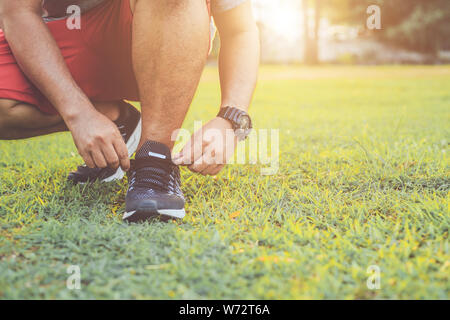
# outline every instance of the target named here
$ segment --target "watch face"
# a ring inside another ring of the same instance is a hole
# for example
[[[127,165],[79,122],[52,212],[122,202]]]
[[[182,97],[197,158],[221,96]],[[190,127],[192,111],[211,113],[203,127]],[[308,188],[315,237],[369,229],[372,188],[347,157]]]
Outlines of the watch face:
[[[242,115],[238,120],[237,123],[237,127],[235,131],[236,136],[237,136],[239,141],[243,141],[244,140],[248,137],[251,132],[252,128],[252,125],[250,117],[246,115]]]
[[[250,116],[244,115],[240,117],[238,121],[238,129],[245,130],[251,129],[251,121],[249,117]]]

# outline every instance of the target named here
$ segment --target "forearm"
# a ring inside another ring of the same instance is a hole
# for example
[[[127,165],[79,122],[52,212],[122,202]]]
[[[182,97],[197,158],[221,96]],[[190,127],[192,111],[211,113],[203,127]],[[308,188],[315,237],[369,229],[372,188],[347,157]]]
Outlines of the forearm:
[[[25,11],[8,15],[2,19],[2,27],[11,49],[19,65],[24,73],[30,80],[47,98],[54,106],[66,121],[86,111],[95,110],[89,100],[75,82],[68,69],[57,45],[46,25],[38,15],[32,12]]]
[[[260,49],[258,32],[255,26],[255,29],[243,32],[233,35],[221,39],[221,49],[219,59],[219,67],[222,97],[221,107],[230,106],[237,107],[247,111],[250,105],[256,85],[259,65],[259,57]]]

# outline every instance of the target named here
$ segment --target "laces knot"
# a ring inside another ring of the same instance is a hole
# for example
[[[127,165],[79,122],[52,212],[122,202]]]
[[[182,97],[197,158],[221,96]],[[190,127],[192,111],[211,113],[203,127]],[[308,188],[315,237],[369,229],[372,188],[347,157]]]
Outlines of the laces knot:
[[[138,188],[155,189],[163,191],[167,191],[170,190],[169,181],[170,183],[170,177],[174,166],[170,160],[157,159],[149,157],[133,160],[131,162],[131,166],[129,178],[130,180],[130,189]]]

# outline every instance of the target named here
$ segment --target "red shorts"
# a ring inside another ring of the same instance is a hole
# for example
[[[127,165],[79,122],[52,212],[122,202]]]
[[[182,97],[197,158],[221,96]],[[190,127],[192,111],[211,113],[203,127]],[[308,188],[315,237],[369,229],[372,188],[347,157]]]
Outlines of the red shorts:
[[[69,30],[66,23],[66,19],[48,22],[47,25],[58,45],[69,69],[75,81],[87,96],[93,101],[115,101],[124,99],[134,101],[139,101],[138,89],[133,70],[131,54],[132,34],[132,13],[129,0],[109,0],[81,15],[81,30]],[[35,106],[43,112],[50,114],[57,114],[56,110],[37,88],[28,80],[19,67],[13,55],[2,31],[0,29],[0,99],[8,99],[24,102]]]

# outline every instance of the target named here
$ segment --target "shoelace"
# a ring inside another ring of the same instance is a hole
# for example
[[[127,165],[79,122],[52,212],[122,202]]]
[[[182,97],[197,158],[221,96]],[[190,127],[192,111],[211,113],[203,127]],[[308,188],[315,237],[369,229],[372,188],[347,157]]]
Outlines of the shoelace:
[[[143,159],[131,160],[131,168],[129,172],[130,190],[135,188],[156,189],[164,192],[171,191],[170,184],[172,170],[174,165],[168,161],[151,158]]]

